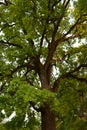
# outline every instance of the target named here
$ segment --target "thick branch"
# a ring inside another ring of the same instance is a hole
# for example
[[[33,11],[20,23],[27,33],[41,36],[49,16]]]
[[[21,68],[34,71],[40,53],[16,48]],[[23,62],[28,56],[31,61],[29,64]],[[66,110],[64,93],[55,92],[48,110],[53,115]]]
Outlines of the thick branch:
[[[53,91],[56,92],[57,92],[58,88],[58,85],[61,79],[67,78],[71,76],[72,77],[78,79],[78,80],[87,82],[87,80],[86,79],[77,77],[74,75],[73,74],[79,70],[79,69],[83,67],[87,67],[87,64],[82,64],[80,65],[73,70],[62,75],[55,80],[53,87]]]
[[[64,13],[59,20],[56,22],[60,22],[56,24],[58,25],[54,26],[54,30],[52,36],[52,42],[51,42],[49,47],[48,54],[45,64],[45,68],[49,76],[50,71],[51,73],[50,69],[51,69],[50,65],[52,62],[53,56],[56,50],[57,46],[63,42],[63,41],[67,40],[72,39],[78,36],[77,32],[76,34],[72,34],[71,36],[67,36],[75,29],[75,27],[79,24],[83,22],[79,20],[81,20],[81,18],[80,16],[77,20],[70,28],[67,32],[68,33],[66,33],[60,38],[56,40],[55,39],[58,29],[59,26],[62,19],[64,15]]]
[[[60,18],[61,19],[58,19],[56,26],[55,25],[54,30],[52,36],[52,41],[49,47],[48,57],[47,58],[45,64],[47,70],[48,68],[48,67],[53,57],[55,51],[57,47],[62,41],[66,40],[66,36],[71,33],[71,31],[75,28],[78,23],[80,19],[79,17],[77,20],[70,28],[67,32],[66,34],[65,34],[60,38],[55,41],[56,33],[57,35],[58,28],[64,15],[64,13],[63,13]],[[77,36],[75,35],[71,35],[73,36],[68,37],[68,39],[72,39]],[[68,2],[71,0],[67,1],[67,5],[68,3]]]
[[[68,37],[67,38],[68,34],[72,33],[71,32],[76,26],[79,22],[80,18],[77,19],[77,20],[70,28],[67,32],[66,34],[65,34],[60,38],[55,41],[54,42],[55,38],[59,24],[57,26],[54,30],[52,38],[52,42],[50,46],[50,49],[49,50],[47,59],[45,64],[48,68],[50,62],[51,62],[52,59],[55,51],[58,45],[63,41],[70,39],[72,39],[78,36],[77,34],[72,35]],[[60,21],[61,23],[61,20]]]
[[[50,44],[49,43],[50,47],[49,45],[48,49],[49,47],[48,56],[45,63],[45,69],[48,70],[48,68],[52,60],[54,54],[59,43],[60,43],[64,40],[64,36],[55,41],[56,33],[57,35],[58,28],[64,15],[64,13],[63,13],[60,18],[60,19],[57,20],[57,24],[54,26],[54,30],[52,36],[52,40]],[[50,71],[50,70],[49,69],[49,71]]]
[[[46,60],[45,65],[46,69],[48,69],[49,64],[52,63],[52,59],[58,45],[63,41],[64,41],[65,36],[64,36],[59,39],[55,41],[53,41],[55,42],[51,44],[49,49],[48,56]]]

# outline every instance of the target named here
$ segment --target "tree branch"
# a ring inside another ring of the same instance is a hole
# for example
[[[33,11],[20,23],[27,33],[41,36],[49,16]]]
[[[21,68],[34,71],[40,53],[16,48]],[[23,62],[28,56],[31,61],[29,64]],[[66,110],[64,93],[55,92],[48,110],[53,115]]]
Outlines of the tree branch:
[[[62,16],[60,18],[59,22],[57,21],[58,22],[54,29],[52,36],[52,40],[50,46],[49,47],[48,54],[45,64],[45,70],[46,68],[47,72],[51,73],[50,72],[51,67],[50,69],[49,67],[52,62],[53,56],[56,50],[57,46],[61,43],[66,40],[72,39],[78,36],[78,34],[73,34],[70,36],[67,35],[70,34],[73,29],[74,31],[74,28],[78,25],[76,24],[81,23],[78,21],[82,19],[81,18],[80,16],[77,20],[70,28],[67,32],[68,33],[66,33],[60,38],[56,40],[55,39],[59,25],[64,15],[63,13]]]
[[[12,70],[11,70],[10,74],[5,75],[3,78],[8,78],[4,80],[6,81],[0,86],[0,91],[2,91],[4,86],[5,86],[5,85],[10,79],[10,77],[11,79],[14,74],[15,73],[21,69],[21,68],[28,67],[32,69],[33,69],[33,65],[32,67],[29,63],[25,63],[25,64],[18,66]]]
[[[71,77],[78,80],[78,81],[85,82],[87,83],[87,79],[85,78],[79,77],[76,75],[70,74],[69,77]]]
[[[66,41],[77,37],[81,35],[76,34],[72,34],[72,35],[65,38],[64,37],[64,41]]]
[[[41,110],[41,109],[35,106],[37,104],[31,101],[29,101],[30,105],[38,112],[42,111]]]
[[[7,5],[3,2],[0,2],[0,5]]]
[[[66,36],[71,33],[71,32],[76,26],[79,22],[80,18],[78,18],[76,22],[72,25],[65,35]]]
[[[3,23],[3,26],[0,30],[0,32],[7,27],[12,27],[16,24],[8,24],[7,21],[4,25]]]
[[[43,42],[46,31],[46,26],[43,31],[42,36],[40,42],[40,49],[41,49]]]
[[[4,45],[3,44],[16,47],[21,48],[22,48],[22,46],[14,43],[9,43],[11,42],[1,40],[0,43],[0,45]]]
[[[8,6],[8,4],[14,4],[10,2],[7,0],[2,1],[4,2],[0,2],[1,5],[5,5]]]
[[[64,6],[66,1],[66,0],[64,0],[63,3]]]
[[[61,18],[57,19],[57,23],[54,27],[54,31],[53,31],[51,43],[50,42],[48,49],[49,47],[48,54],[45,64],[45,68],[48,70],[49,65],[51,62],[55,51],[59,43],[61,43],[64,39],[65,36],[62,37],[55,41],[56,33],[57,35],[58,28],[64,15],[64,13],[59,17]]]
[[[51,42],[50,49],[49,50],[47,59],[45,65],[48,66],[52,59],[55,51],[58,45],[63,41],[67,40],[72,39],[78,36],[78,34],[74,34],[68,37],[67,38],[68,34],[70,34],[72,30],[76,27],[79,22],[79,21],[81,18],[82,17],[78,18],[77,20],[70,28],[67,32],[68,33],[66,33],[60,38],[55,41],[53,41],[53,45]],[[55,37],[57,32],[56,32],[55,28],[53,34],[53,40],[54,38]],[[55,32],[55,33],[54,34],[54,32]]]
[[[61,0],[55,0],[52,6],[52,11],[53,9]]]
[[[6,82],[6,80],[0,87],[0,91],[2,91],[4,86],[5,86]]]
[[[79,69],[83,67],[87,67],[87,64],[82,64],[80,65],[73,70],[65,74],[66,75],[67,74],[68,75],[74,73],[79,70]]]
[[[13,74],[22,68],[27,67],[33,69],[33,67],[30,63],[29,61],[28,63],[26,63],[16,67],[16,68],[13,69],[9,75],[6,75],[12,77]]]
[[[71,75],[74,73],[79,70],[79,69],[83,67],[87,67],[87,64],[82,64],[80,65],[71,71],[66,73],[67,74],[64,74],[57,78],[54,83],[53,88],[53,92],[57,92],[58,88],[58,85],[61,79],[67,78],[71,76],[74,78],[75,78],[82,81],[86,81],[87,83],[87,80],[86,80],[83,78],[76,77],[75,75]]]
[[[69,4],[70,0],[68,0],[65,4],[65,8],[67,8],[68,4]]]

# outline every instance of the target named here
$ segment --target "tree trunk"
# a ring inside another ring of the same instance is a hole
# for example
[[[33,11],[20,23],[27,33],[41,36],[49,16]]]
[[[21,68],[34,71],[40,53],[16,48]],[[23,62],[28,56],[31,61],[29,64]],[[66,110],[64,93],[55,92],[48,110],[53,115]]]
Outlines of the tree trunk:
[[[48,105],[45,105],[42,109],[41,115],[42,123],[42,129],[40,130],[56,130],[56,126],[55,113],[54,111],[51,111]]]

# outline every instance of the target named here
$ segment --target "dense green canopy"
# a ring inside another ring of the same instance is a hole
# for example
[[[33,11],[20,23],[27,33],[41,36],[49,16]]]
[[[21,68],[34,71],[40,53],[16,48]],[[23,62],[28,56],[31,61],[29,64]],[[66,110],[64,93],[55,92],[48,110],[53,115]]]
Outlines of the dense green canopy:
[[[0,123],[0,129],[3,130],[37,130],[41,129],[41,109],[44,108],[46,102],[49,106],[50,110],[55,111],[56,120],[56,124],[57,130],[87,130],[87,0],[6,0],[0,3]],[[15,113],[14,117],[7,122],[4,120],[10,117],[10,116],[14,111]]]

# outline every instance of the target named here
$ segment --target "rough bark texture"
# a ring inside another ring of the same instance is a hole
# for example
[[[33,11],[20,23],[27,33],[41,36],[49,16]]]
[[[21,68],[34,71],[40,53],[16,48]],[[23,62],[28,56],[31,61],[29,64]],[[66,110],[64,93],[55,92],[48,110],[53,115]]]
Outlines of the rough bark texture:
[[[56,130],[56,123],[55,116],[55,112],[51,111],[49,107],[47,106],[49,105],[45,105],[42,110],[41,114],[42,122],[42,130]]]
[[[41,130],[56,130],[56,122],[55,117],[56,119],[55,112],[51,110],[48,103],[47,102],[45,103],[44,104],[40,109],[41,113],[41,124],[42,122],[41,128],[42,126]],[[50,91],[52,91],[50,84],[50,79],[51,71],[50,73],[51,66],[49,65],[50,66],[43,65],[41,64],[39,60],[38,61],[36,65],[36,67],[38,63],[38,70],[37,68],[38,72],[40,78],[41,84],[42,89],[46,89]]]

